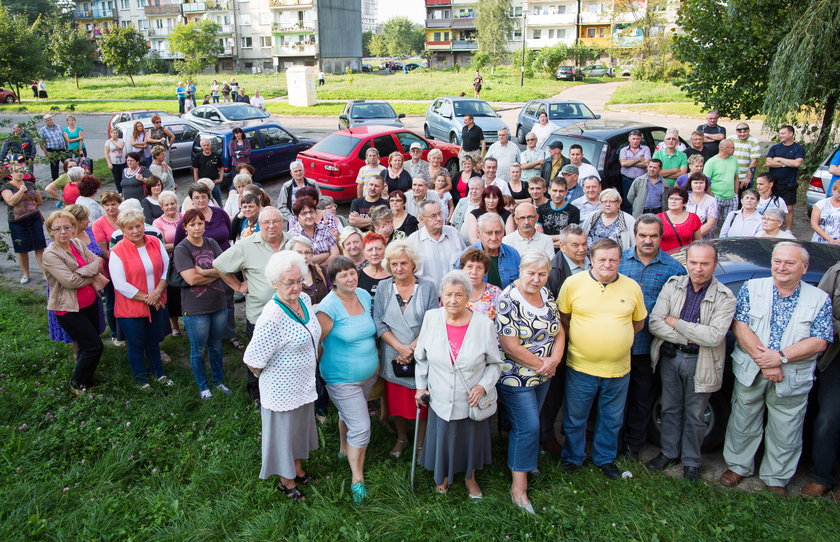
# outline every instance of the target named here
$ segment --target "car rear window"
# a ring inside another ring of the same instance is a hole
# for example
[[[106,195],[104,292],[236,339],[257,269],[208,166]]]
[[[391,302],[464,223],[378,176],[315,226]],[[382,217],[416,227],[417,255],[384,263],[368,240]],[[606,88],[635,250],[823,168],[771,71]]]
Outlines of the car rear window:
[[[166,113],[162,111],[144,111],[138,112],[133,113],[133,119],[140,119],[149,118],[156,115],[165,115]]]
[[[549,117],[551,120],[574,119],[594,119],[595,117],[589,109],[581,104],[559,103],[561,104],[550,104],[549,109]]]
[[[223,146],[223,140],[222,136],[198,133],[195,137],[193,145],[194,146],[193,151],[196,154],[201,153],[201,139],[206,138],[211,141],[211,152],[219,154],[222,154]]]
[[[350,155],[355,147],[359,144],[359,138],[344,134],[331,134],[312,147],[312,151],[320,152],[345,157]]]
[[[236,106],[226,107],[222,110],[227,119],[235,121],[244,120],[264,118],[268,117],[268,114],[250,105],[240,105]]]
[[[551,134],[547,139],[542,149],[548,153],[550,143],[558,140],[563,142],[563,146],[562,155],[568,157],[570,147],[574,144],[579,144],[582,148],[584,156],[591,164],[598,164],[604,144],[603,142],[564,135]]]
[[[352,118],[363,119],[386,118],[397,117],[394,111],[389,104],[373,103],[375,104],[356,104],[353,108]]]

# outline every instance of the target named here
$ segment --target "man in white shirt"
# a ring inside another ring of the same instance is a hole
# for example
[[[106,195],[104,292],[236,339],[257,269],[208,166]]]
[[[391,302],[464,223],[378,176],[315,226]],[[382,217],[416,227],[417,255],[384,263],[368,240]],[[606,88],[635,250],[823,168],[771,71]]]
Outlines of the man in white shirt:
[[[583,179],[592,176],[596,176],[600,181],[600,176],[596,168],[590,164],[583,162],[584,157],[582,147],[577,144],[570,145],[569,154],[569,158],[572,164],[578,168],[579,178]]]
[[[492,185],[496,186],[501,190],[502,194],[510,196],[511,193],[507,182],[497,177],[498,165],[498,160],[492,157],[487,157],[484,162],[484,174],[483,179],[485,188]]]
[[[511,164],[520,163],[520,152],[518,146],[514,143],[510,141],[510,131],[506,128],[502,128],[498,130],[498,140],[491,145],[485,157],[485,161],[489,157],[496,158],[498,166],[498,176],[505,181],[510,181],[509,173]]]
[[[503,243],[516,249],[522,256],[528,250],[540,250],[546,253],[549,259],[553,258],[555,253],[552,239],[548,235],[541,233],[536,230],[537,214],[537,209],[532,203],[519,203],[514,211],[514,220],[517,226],[516,230],[504,236]]]
[[[584,195],[577,198],[571,202],[572,204],[580,209],[580,223],[585,224],[589,216],[593,212],[600,209],[600,202],[599,198],[601,191],[601,182],[597,177],[591,176],[583,179],[582,183]]]
[[[266,109],[266,102],[264,98],[260,94],[259,90],[255,90],[254,95],[250,100],[250,104],[254,106],[263,111],[267,110]]]
[[[465,250],[466,246],[457,230],[451,226],[445,226],[440,204],[432,201],[426,201],[421,204],[418,219],[424,227],[411,234],[407,239],[416,246],[423,263],[417,274],[424,279],[430,280],[438,285],[442,279],[451,269],[451,262],[459,254]]]

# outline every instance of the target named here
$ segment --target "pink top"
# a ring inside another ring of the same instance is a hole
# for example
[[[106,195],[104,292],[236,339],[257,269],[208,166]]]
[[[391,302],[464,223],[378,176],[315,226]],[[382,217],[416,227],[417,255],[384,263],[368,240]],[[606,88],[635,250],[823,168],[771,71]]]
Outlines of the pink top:
[[[165,244],[170,244],[174,243],[176,233],[178,224],[182,217],[182,213],[178,213],[174,222],[171,222],[163,215],[159,217],[152,222],[152,225],[160,230],[163,235]]]
[[[79,190],[77,185],[73,182],[69,182],[64,188],[62,194],[64,201],[65,205],[73,205],[80,196]]]
[[[97,294],[93,286],[92,285],[88,285],[76,290],[76,294],[78,303],[79,310],[87,307],[91,305],[95,302]],[[71,252],[80,267],[87,265],[87,263],[71,242],[70,246]],[[67,311],[55,311],[55,315],[63,315],[67,313]]]
[[[117,227],[113,226],[108,222],[107,217],[104,215],[94,221],[91,227],[94,234],[94,238],[98,243],[101,242],[109,243],[112,235],[117,229]]]
[[[701,228],[702,224],[699,218],[696,214],[689,212],[687,219],[680,223],[671,224],[664,212],[657,215],[663,223],[663,233],[660,245],[661,250],[666,251],[690,244],[693,240],[694,233]]]
[[[449,344],[452,351],[453,358],[451,358],[451,361],[454,365],[454,358],[457,357],[464,340],[469,325],[459,326],[453,326],[446,323],[446,327]]]

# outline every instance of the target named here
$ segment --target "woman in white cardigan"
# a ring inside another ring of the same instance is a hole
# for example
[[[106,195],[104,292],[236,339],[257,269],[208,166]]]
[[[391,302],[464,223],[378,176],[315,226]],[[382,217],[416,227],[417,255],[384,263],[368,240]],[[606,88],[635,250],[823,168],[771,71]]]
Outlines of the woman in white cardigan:
[[[414,354],[416,362],[415,379],[417,388],[416,399],[418,406],[423,404],[423,396],[430,393],[430,406],[427,429],[421,462],[424,467],[433,471],[437,493],[446,493],[455,474],[463,472],[470,500],[482,499],[482,493],[475,478],[475,471],[492,462],[489,418],[476,422],[469,417],[470,407],[478,405],[489,390],[493,390],[501,371],[501,361],[494,324],[485,315],[468,310],[467,303],[472,291],[470,280],[462,271],[451,271],[441,280],[440,291],[442,308],[428,311],[425,315]]]

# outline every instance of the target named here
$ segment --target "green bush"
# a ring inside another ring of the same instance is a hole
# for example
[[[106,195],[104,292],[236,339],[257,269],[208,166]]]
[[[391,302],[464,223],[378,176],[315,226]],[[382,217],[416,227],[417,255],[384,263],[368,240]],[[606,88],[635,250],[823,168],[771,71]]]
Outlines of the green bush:
[[[640,61],[631,73],[632,78],[641,81],[663,81],[674,82],[683,79],[687,72],[687,65],[669,56],[655,56]]]
[[[173,64],[159,57],[158,55],[151,53],[142,60],[141,65],[141,73],[146,74],[171,74],[175,73]]]

